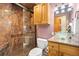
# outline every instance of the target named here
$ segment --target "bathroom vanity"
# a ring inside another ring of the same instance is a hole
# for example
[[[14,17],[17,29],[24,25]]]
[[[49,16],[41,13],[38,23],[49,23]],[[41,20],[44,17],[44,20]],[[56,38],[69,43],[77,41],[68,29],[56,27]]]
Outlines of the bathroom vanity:
[[[75,43],[71,41],[64,41],[53,38],[49,38],[51,39],[48,39],[48,55],[51,56],[79,56],[79,44]]]
[[[62,10],[63,9],[61,9],[57,7],[57,8],[61,10],[61,12],[59,10],[59,13],[55,13],[58,11],[56,10],[55,9],[54,22],[54,28],[53,26],[54,30],[53,33],[54,31],[53,37],[48,39],[48,55],[51,56],[79,56],[79,32],[78,34],[79,31],[76,30],[79,30],[77,26],[79,25],[79,24],[75,23],[74,22],[74,18],[73,20],[71,15],[72,13],[72,8],[74,7],[68,7],[71,8],[71,11],[66,11],[65,13],[65,11],[62,13],[61,14]],[[79,23],[77,19],[76,18],[77,21],[75,21]],[[75,24],[76,28],[74,26]],[[75,29],[75,34],[74,32]]]

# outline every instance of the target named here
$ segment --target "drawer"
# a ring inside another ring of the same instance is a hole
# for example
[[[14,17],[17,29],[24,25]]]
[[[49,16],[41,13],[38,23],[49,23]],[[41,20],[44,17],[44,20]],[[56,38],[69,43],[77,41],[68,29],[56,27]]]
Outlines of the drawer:
[[[72,56],[72,55],[62,52],[59,52],[59,56]]]
[[[48,46],[49,50],[48,48],[48,55],[51,56],[58,56],[58,51],[53,49],[51,46]]]
[[[62,52],[66,53],[70,55],[75,55],[79,56],[79,48],[77,47],[75,47],[67,45],[60,44],[60,52]]]
[[[50,42],[48,42],[48,46],[52,47],[51,48],[51,49],[56,50],[58,50],[58,43]]]
[[[51,51],[47,54],[50,56],[58,56],[58,51]]]

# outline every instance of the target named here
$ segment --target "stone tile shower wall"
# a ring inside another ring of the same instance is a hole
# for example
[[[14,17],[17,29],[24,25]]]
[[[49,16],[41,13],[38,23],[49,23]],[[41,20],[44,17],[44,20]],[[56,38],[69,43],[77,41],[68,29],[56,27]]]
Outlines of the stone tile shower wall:
[[[8,22],[11,20],[7,18],[11,15],[7,12],[5,11],[7,10],[11,10],[11,8],[8,8],[11,6],[7,4],[6,5],[4,4],[0,4],[0,44],[3,43],[7,42],[7,40],[5,36],[9,33],[11,28],[10,29],[11,23],[10,26]],[[8,28],[9,28],[9,29],[8,30]]]
[[[21,23],[23,23],[22,19],[23,17],[22,12],[22,8],[19,7],[13,4],[9,4],[3,3],[5,4],[0,4],[0,46],[5,44],[7,41],[9,45],[8,49],[9,48],[7,56],[8,55],[14,55],[13,52],[15,51],[20,49],[21,48],[22,48],[22,43],[23,45],[22,38],[22,30],[23,26],[22,28],[23,24]],[[6,50],[6,52],[7,52],[7,51]],[[18,49],[18,48],[19,48],[19,49]]]
[[[35,30],[34,32],[35,28],[32,24],[31,26],[31,13],[30,12],[23,9],[23,26],[24,32],[23,30],[24,38],[24,45],[26,45],[22,48],[25,48],[26,52],[25,50],[26,54],[28,54],[31,49],[35,47]]]
[[[9,51],[12,53],[9,55],[13,54],[11,55],[16,55],[17,54],[18,56],[17,52],[21,50],[22,52],[23,50],[23,9],[16,5],[12,4],[11,8],[12,6],[11,12],[12,10],[11,19],[11,23],[12,21],[11,28],[11,42],[10,42],[12,46],[11,49],[13,51]]]

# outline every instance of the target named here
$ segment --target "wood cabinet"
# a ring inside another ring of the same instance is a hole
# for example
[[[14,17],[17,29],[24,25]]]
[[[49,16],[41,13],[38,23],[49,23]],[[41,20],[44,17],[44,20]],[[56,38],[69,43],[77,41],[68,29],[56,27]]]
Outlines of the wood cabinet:
[[[34,6],[34,24],[40,24],[41,20],[41,5],[38,5]]]
[[[34,24],[37,24],[35,25],[40,24],[49,24],[49,19],[50,15],[49,17],[50,10],[50,6],[51,5],[47,4],[43,3],[45,4],[39,4],[35,6],[34,7]]]
[[[42,14],[41,13],[42,17],[41,15],[42,18],[41,23],[44,24],[48,24],[48,19],[49,21],[48,16],[48,4],[41,4],[42,6],[41,5],[42,11],[41,10]]]
[[[58,44],[50,42],[49,44],[48,42],[48,49],[49,47],[48,51],[49,51],[48,55],[51,56],[58,56]]]
[[[59,52],[59,56],[71,56],[71,55],[63,52]]]
[[[60,52],[62,52],[62,55],[67,55],[74,56],[78,56],[79,54],[79,47],[75,47],[67,45],[60,44]]]
[[[63,44],[55,42],[49,41],[48,44],[48,55],[51,56],[79,56],[79,47],[69,45],[65,44]]]

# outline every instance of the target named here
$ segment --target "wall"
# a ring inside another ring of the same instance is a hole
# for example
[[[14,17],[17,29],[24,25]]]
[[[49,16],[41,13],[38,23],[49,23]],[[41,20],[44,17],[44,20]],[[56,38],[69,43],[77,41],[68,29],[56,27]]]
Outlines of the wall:
[[[9,13],[6,12],[6,9],[10,10],[12,8],[8,8],[11,6],[8,4],[0,4],[0,44],[2,44],[6,42],[7,42],[7,40],[5,36],[6,36],[6,34],[11,30],[7,29],[10,28],[11,24],[10,26],[8,22],[11,20],[8,19]],[[6,20],[7,20],[7,21],[6,22]]]
[[[4,44],[8,42],[9,46],[8,48],[9,48],[9,50],[8,53],[11,53],[9,55],[15,55],[13,53],[16,49],[19,48],[18,51],[20,48],[22,48],[23,45],[23,42],[22,42],[22,28],[24,28],[22,27],[23,25],[22,25],[23,22],[22,22],[22,19],[23,17],[22,17],[23,12],[22,12],[22,8],[20,8],[20,7],[15,5],[15,4],[9,4],[10,3],[6,4],[5,2],[4,4],[0,4],[0,46],[2,46],[3,45],[4,46]],[[8,54],[7,55],[8,55]]]
[[[53,30],[51,26],[53,24],[49,25],[37,26],[37,37],[42,38],[48,39],[49,38],[53,35],[50,34],[54,31]]]
[[[35,30],[34,32],[35,28],[32,24],[31,26],[31,13],[30,12],[25,10],[24,8],[23,10],[23,30],[24,28],[23,32],[24,36],[24,40],[23,47],[25,51],[25,53],[24,51],[25,55],[28,55],[29,51],[35,47]]]
[[[20,7],[14,4],[10,4],[12,5],[11,8],[11,12],[10,19],[12,23],[11,24],[11,34],[10,32],[11,36],[11,40],[10,38],[9,42],[11,50],[10,51],[10,55],[18,55],[17,52],[21,50],[22,52],[23,50],[22,51],[23,45],[23,9]],[[19,49],[18,50],[18,48],[19,48]]]
[[[76,21],[77,23],[74,24],[76,25],[73,24],[73,26],[76,26],[72,28],[75,28],[73,29],[74,33],[74,35],[72,36],[72,40],[77,44],[79,45],[79,22],[78,24],[79,20],[79,19],[76,19],[75,17],[76,11],[79,11],[79,3],[74,3],[74,7],[73,5],[74,10],[72,16],[73,21],[74,19],[73,23]],[[79,16],[79,15],[78,14],[78,16]]]

